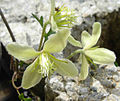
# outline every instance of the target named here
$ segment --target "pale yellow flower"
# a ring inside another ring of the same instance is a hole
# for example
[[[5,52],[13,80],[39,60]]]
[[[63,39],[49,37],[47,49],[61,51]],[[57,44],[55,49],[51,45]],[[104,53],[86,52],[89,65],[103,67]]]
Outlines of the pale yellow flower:
[[[98,22],[94,23],[93,26],[92,35],[90,35],[87,31],[83,31],[81,35],[81,44],[80,44],[82,48],[83,49],[79,49],[75,51],[75,52],[70,55],[70,57],[74,55],[74,53],[81,53],[80,57],[79,61],[80,59],[82,66],[81,64],[81,68],[79,76],[79,80],[85,80],[87,78],[88,74],[88,70],[89,70],[88,68],[89,66],[87,58],[91,59],[94,63],[99,64],[106,64],[106,65],[114,63],[116,59],[116,57],[114,53],[114,52],[111,51],[107,49],[104,48],[92,47],[95,46],[98,41],[99,37],[100,39],[101,31],[101,24]]]
[[[47,41],[45,43],[42,51],[35,51],[32,47],[28,46],[26,46],[20,45],[14,42],[7,45],[7,47],[6,47],[9,54],[10,54],[19,60],[26,61],[31,59],[35,59],[34,62],[29,65],[24,72],[22,80],[22,84],[21,85],[24,89],[28,89],[34,86],[40,82],[41,78],[45,77],[46,76],[50,76],[55,70],[58,74],[59,73],[62,75],[74,77],[78,75],[78,71],[74,64],[69,60],[67,59],[58,59],[54,57],[54,56],[50,54],[62,51],[66,46],[68,37],[69,37],[70,33],[71,32],[67,29],[61,29],[63,30],[59,30],[56,34],[51,35]]]

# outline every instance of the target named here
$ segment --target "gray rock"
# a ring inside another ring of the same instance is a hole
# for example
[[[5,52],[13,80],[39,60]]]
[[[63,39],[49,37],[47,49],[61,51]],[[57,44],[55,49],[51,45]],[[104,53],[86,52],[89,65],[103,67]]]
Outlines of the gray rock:
[[[113,75],[113,78],[117,83],[120,79],[118,75]]]
[[[90,87],[90,90],[94,92],[97,92],[97,87]]]
[[[119,88],[115,88],[111,90],[111,93],[115,95],[120,96],[120,89]]]
[[[65,92],[61,92],[59,96],[55,98],[55,100],[53,101],[70,101],[69,98],[69,97]]]
[[[117,67],[117,70],[120,71],[120,67]]]
[[[67,91],[67,95],[69,96],[69,101],[78,101],[79,95],[75,92]]]
[[[109,72],[115,72],[113,73],[117,72],[117,67],[114,65],[109,65],[106,67],[106,71]]]
[[[78,101],[85,101],[88,96],[88,94],[86,95],[81,95],[78,97]]]
[[[61,76],[56,76],[52,78],[51,78],[49,82],[49,83],[53,90],[64,91],[65,90],[64,86],[64,82],[61,81],[63,80]]]
[[[102,85],[100,81],[96,80],[94,80],[92,85],[91,86],[91,87],[95,87],[97,89],[97,93],[100,93],[104,96],[108,95],[109,93],[105,90],[103,85]],[[95,93],[96,93],[96,92],[95,91]]]
[[[70,91],[75,92],[75,88],[76,84],[73,82],[67,82],[65,86],[65,90],[68,91]]]
[[[102,101],[120,101],[120,97],[117,96],[113,94],[110,95],[106,98]]]
[[[87,94],[89,91],[90,90],[86,87],[82,88],[84,87],[80,87],[78,90],[78,94],[81,95]]]
[[[102,80],[102,83],[105,87],[112,88],[112,84],[113,84],[111,80],[104,79],[106,80]]]

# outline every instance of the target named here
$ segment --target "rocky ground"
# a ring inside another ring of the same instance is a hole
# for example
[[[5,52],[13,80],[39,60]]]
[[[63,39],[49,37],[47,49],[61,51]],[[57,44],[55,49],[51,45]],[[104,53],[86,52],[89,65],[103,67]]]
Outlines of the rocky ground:
[[[116,67],[113,65],[109,65],[111,66],[101,66],[95,71],[94,71],[90,69],[89,77],[84,81],[78,82],[77,78],[73,78],[63,77],[59,75],[56,74],[51,77],[45,88],[46,90],[46,97],[47,101],[120,101],[120,67]],[[50,0],[0,0],[0,7],[5,15],[6,18],[11,28],[18,43],[22,43],[30,45],[36,48],[38,46],[41,33],[41,29],[39,23],[35,21],[36,20],[32,17],[32,13],[33,13],[40,17],[40,16],[44,16],[44,19],[48,19],[49,12],[50,8]],[[91,31],[91,27],[94,21],[99,21],[102,23],[103,27],[103,34],[109,30],[110,20],[112,24],[116,24],[116,27],[114,25],[114,30],[118,33],[120,30],[116,29],[117,28],[119,28],[118,23],[117,25],[116,23],[120,21],[120,17],[118,17],[120,5],[120,0],[63,0],[65,1],[60,0],[56,0],[56,5],[58,6],[61,4],[65,3],[65,5],[73,9],[77,12],[76,15],[78,16],[77,21],[78,21],[77,25],[73,27],[72,31],[72,35],[77,39],[77,37],[79,41],[81,31],[85,30]],[[5,45],[10,42],[11,42],[11,39],[7,30],[1,18],[0,19],[0,39],[4,44]],[[68,45],[64,51],[64,56],[67,56],[71,51],[75,50],[75,48],[69,45]],[[80,68],[80,64],[76,63],[76,67]],[[76,57],[71,60],[76,61]],[[107,47],[108,43],[104,45],[102,45]],[[109,39],[109,37],[107,34],[107,38]],[[104,39],[103,42],[105,41]]]
[[[84,81],[82,81],[78,82],[78,78],[74,78],[63,77],[58,75],[54,75],[50,80],[49,83],[46,88],[47,98],[50,99],[46,101],[120,101],[120,67],[116,67],[113,65],[111,66],[103,66],[99,67],[96,71],[90,70],[89,77]],[[53,96],[54,98],[50,97]],[[51,91],[52,88],[52,93]]]

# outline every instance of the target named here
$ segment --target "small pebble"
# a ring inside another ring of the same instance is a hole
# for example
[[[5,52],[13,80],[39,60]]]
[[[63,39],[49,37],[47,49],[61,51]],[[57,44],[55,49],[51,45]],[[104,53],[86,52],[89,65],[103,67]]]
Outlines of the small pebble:
[[[94,92],[97,92],[97,88],[95,87],[91,87],[90,90]]]
[[[119,79],[118,75],[113,75],[113,79],[117,82],[119,81]]]

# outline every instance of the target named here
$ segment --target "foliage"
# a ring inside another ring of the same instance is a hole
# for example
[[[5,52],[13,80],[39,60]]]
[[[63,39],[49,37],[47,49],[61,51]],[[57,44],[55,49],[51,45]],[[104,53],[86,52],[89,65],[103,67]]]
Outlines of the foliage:
[[[32,101],[32,99],[30,98],[25,98],[23,93],[22,92],[19,96],[19,99],[22,101]]]

